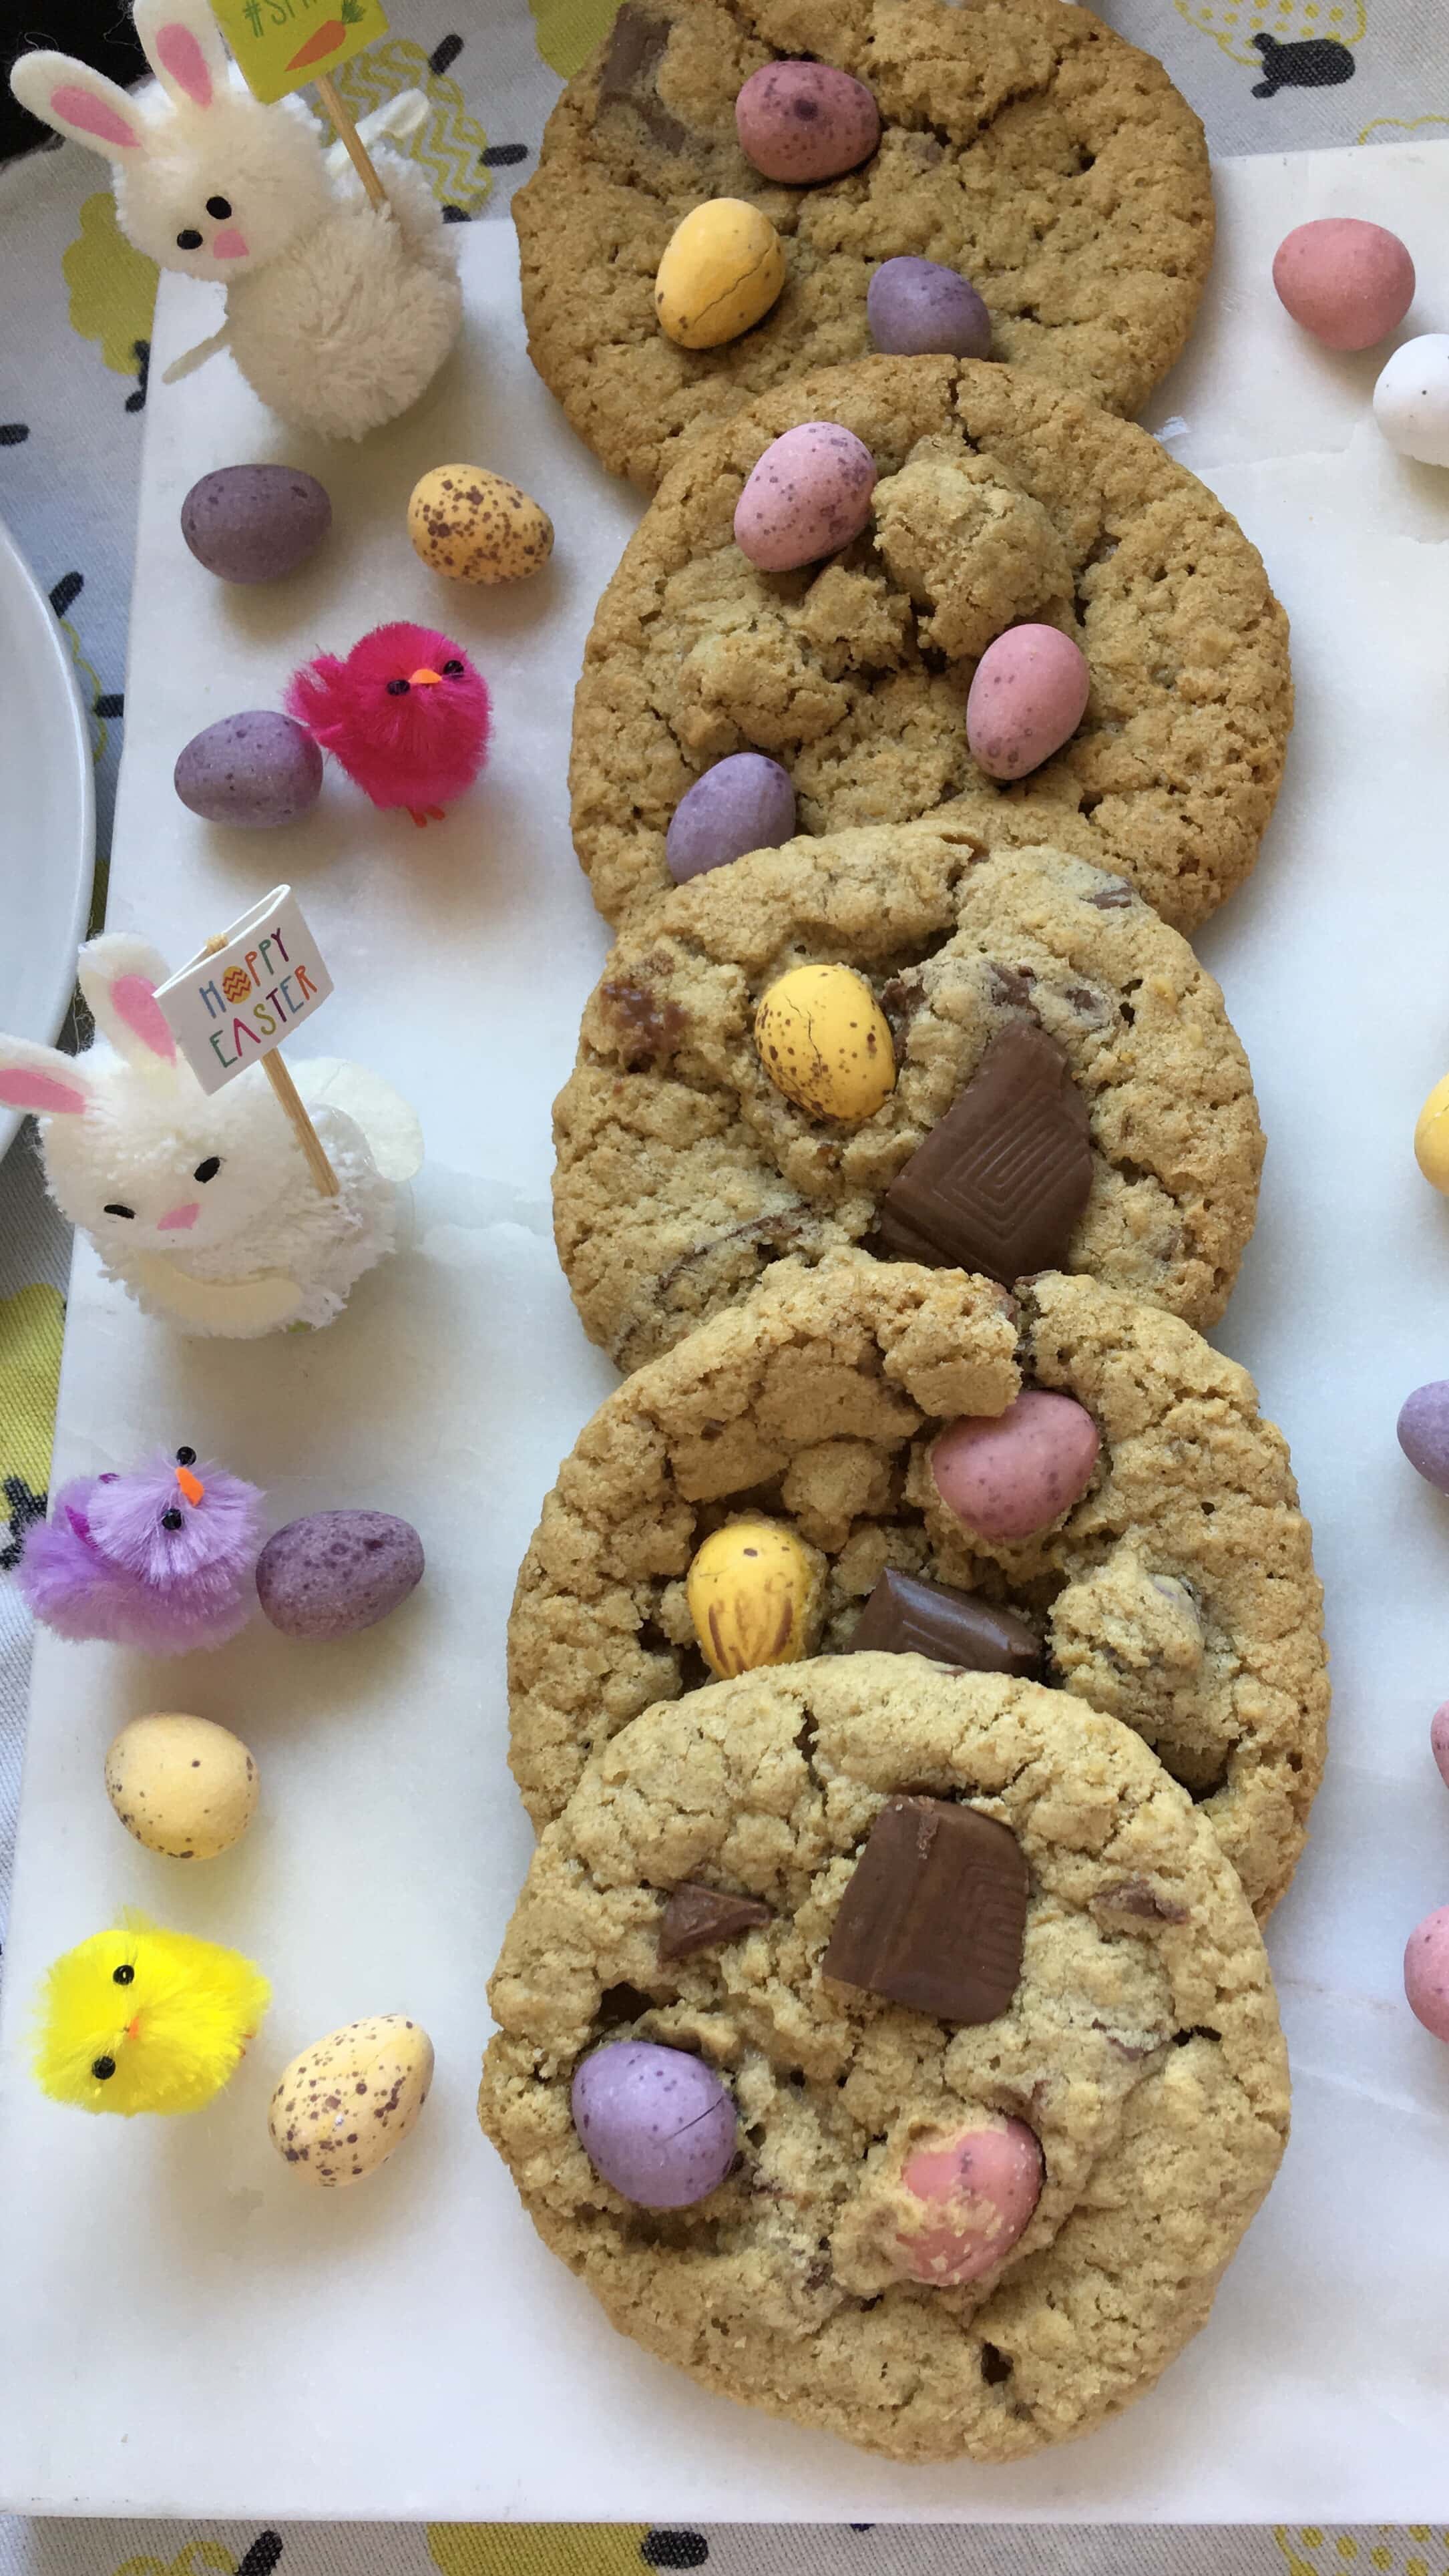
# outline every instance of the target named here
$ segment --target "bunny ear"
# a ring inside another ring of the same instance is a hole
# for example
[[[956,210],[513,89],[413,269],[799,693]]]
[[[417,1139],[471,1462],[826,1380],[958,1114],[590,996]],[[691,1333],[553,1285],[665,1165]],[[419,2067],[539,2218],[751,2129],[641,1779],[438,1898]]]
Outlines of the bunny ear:
[[[78,60],[53,51],[39,50],[21,54],[10,71],[10,86],[21,105],[62,134],[115,161],[125,162],[145,152],[145,123],[124,90]]]
[[[91,1102],[88,1077],[75,1060],[54,1049],[0,1034],[0,1104],[39,1115],[84,1116]]]
[[[205,0],[136,0],[133,15],[136,32],[151,66],[174,103],[204,110],[211,106],[215,90],[229,87],[229,58],[221,42],[216,22]]]
[[[155,998],[157,986],[166,981],[170,971],[163,958],[148,943],[124,934],[108,933],[87,943],[78,954],[80,986],[100,1030],[116,1049],[134,1063],[148,1066],[175,1061],[176,1043]]]

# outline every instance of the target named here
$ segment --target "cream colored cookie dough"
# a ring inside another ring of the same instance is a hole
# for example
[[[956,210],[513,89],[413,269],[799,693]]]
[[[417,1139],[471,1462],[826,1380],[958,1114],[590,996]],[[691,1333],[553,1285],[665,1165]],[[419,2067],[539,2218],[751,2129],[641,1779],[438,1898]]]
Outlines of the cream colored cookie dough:
[[[747,1675],[650,1709],[599,1752],[537,1850],[489,1992],[500,2028],[487,2053],[479,2112],[544,2240],[599,2298],[614,2325],[713,2390],[905,2461],[1014,2459],[1090,2430],[1144,2393],[1206,2319],[1220,2275],[1275,2174],[1288,2129],[1288,2072],[1266,1957],[1245,1898],[1207,1824],[1137,1737],[1063,1693],[896,1656],[863,1653]],[[1028,1864],[1030,1891],[1020,1979],[1009,2007],[991,2022],[958,2027],[824,1977],[821,1961],[863,1844],[885,1799],[901,1791],[963,1801],[1011,1829]],[[581,2057],[599,2045],[634,2038],[696,2051],[720,2071],[737,2105],[739,2162],[707,2200],[666,2214],[626,2203],[590,2166],[570,2119],[570,2082]],[[1046,2179],[1030,2221],[1000,2265],[966,2287],[924,2286],[898,2276],[887,2255],[903,2155],[914,2141],[1008,2115],[1040,2140]],[[682,1957],[660,1958],[660,1922],[670,1892],[685,1880],[756,1900],[769,1921]]]
[[[888,1186],[966,1086],[991,1041],[1012,1022],[1034,1021],[1060,1045],[1090,1116],[1093,1186],[1063,1263],[1205,1326],[1222,1314],[1253,1227],[1264,1146],[1247,1062],[1211,976],[1123,879],[1051,850],[986,845],[978,833],[945,823],[801,839],[709,872],[665,898],[645,928],[622,935],[584,1012],[577,1067],[555,1106],[557,1248],[587,1330],[627,1369],[642,1364],[755,1283],[783,1252],[808,1260],[871,1236]],[[863,977],[887,1021],[895,1059],[864,1123],[844,1123],[783,1096],[760,1043],[756,1006],[784,974],[807,975],[816,960],[857,990]]]
[[[664,841],[675,807],[698,778],[726,755],[751,750],[779,762],[791,778],[802,833],[932,817],[953,804],[973,829],[1045,841],[1126,876],[1170,923],[1191,930],[1249,874],[1278,792],[1293,713],[1287,626],[1256,551],[1212,493],[1144,431],[1010,369],[948,358],[877,358],[823,371],[760,400],[694,445],[647,511],[597,609],[575,703],[571,775],[574,839],[599,909],[615,924],[639,917],[671,888]],[[835,556],[784,575],[757,570],[734,542],[733,510],[752,468],[771,441],[794,425],[819,418],[842,424],[870,448],[880,473],[865,531]],[[1085,655],[1092,687],[1084,717],[1063,747],[1024,779],[1001,785],[978,767],[967,743],[967,696],[978,657],[1003,628],[1026,621],[1058,627]]]
[[[1050,1678],[1138,1730],[1200,1803],[1260,1915],[1269,1911],[1293,1875],[1323,1766],[1328,1699],[1321,1596],[1285,1441],[1260,1415],[1251,1378],[1178,1320],[1087,1279],[1047,1275],[1009,1296],[985,1280],[837,1251],[812,1268],[784,1260],[757,1289],[636,1374],[600,1407],[563,1464],[521,1568],[509,1630],[512,1766],[535,1822],[547,1824],[572,1794],[587,1756],[648,1705],[704,1682],[684,1581],[700,1540],[747,1508],[784,1522],[826,1558],[820,1652],[846,1649],[881,1570],[893,1566],[1015,1608],[1040,1630]],[[943,1422],[1004,1412],[1024,1383],[1073,1395],[1096,1421],[1102,1447],[1093,1481],[1064,1519],[1033,1538],[993,1544],[971,1537],[936,1495],[926,1453]]]
[[[882,261],[922,253],[967,277],[992,316],[992,357],[1130,415],[1184,347],[1211,260],[1214,214],[1205,140],[1198,120],[1155,59],[1129,46],[1086,9],[1047,0],[687,0],[626,0],[600,53],[570,82],[546,126],[538,171],[513,200],[531,357],[578,432],[608,466],[652,490],[689,437],[804,369],[868,354],[867,287]],[[745,80],[779,56],[810,55],[864,81],[880,110],[881,142],[864,164],[823,183],[785,186],[765,178],[738,146],[734,101]],[[702,203],[740,199],[770,220],[784,248],[784,288],[752,329],[723,346],[677,346],[661,332],[654,308],[655,280],[676,227]]]

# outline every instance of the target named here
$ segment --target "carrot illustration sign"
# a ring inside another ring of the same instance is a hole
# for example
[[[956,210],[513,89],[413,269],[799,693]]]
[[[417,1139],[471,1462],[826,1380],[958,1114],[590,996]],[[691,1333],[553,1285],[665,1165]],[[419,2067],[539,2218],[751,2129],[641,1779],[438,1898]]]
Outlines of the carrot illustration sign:
[[[266,103],[334,71],[360,49],[388,33],[388,22],[379,0],[212,0],[213,9],[252,93]]]

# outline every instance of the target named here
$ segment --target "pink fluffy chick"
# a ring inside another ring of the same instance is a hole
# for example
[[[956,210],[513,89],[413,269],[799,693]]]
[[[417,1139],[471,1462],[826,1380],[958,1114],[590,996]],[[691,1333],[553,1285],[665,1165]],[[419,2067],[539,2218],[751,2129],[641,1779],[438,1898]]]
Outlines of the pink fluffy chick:
[[[285,693],[286,709],[379,808],[407,810],[420,827],[468,789],[482,772],[491,728],[488,684],[465,651],[442,633],[404,621],[381,625],[363,636],[344,659],[323,653],[294,673]]]

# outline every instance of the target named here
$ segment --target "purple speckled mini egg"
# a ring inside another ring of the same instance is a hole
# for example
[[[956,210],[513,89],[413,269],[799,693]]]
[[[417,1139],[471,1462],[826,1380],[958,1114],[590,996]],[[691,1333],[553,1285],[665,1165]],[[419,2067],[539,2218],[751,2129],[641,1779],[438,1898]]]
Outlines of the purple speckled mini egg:
[[[230,583],[251,584],[283,577],[298,568],[320,546],[331,524],[331,502],[322,482],[302,469],[283,464],[259,463],[219,468],[201,477],[189,490],[180,508],[182,534],[190,551],[206,570]]]
[[[256,1579],[261,1608],[272,1625],[291,1637],[333,1639],[370,1627],[392,1614],[415,1588],[424,1571],[424,1552],[417,1531],[401,1517],[368,1508],[310,1513],[287,1524],[269,1539],[258,1561]]]
[[[838,423],[820,421],[801,424],[777,437],[758,459],[741,493],[734,516],[734,535],[744,555],[763,570],[790,570],[841,549],[860,533],[869,520],[877,470],[874,458],[859,438]]]
[[[796,818],[796,796],[789,775],[779,763],[757,752],[741,752],[723,758],[694,782],[676,808],[666,836],[666,866],[677,884],[757,849],[778,846],[794,834]]]
[[[1433,1381],[1419,1387],[1406,1399],[1398,1417],[1397,1436],[1403,1452],[1418,1473],[1441,1492],[1449,1493],[1449,1381]]]
[[[274,710],[250,710],[220,719],[191,738],[175,762],[174,786],[181,803],[203,819],[247,829],[275,828],[298,820],[316,804],[322,787],[323,761],[320,747],[291,717]]]
[[[855,169],[876,150],[880,136],[880,116],[874,97],[866,85],[838,68],[812,60],[784,60],[764,65],[746,80],[736,98],[736,127],[741,149],[762,175],[782,183],[809,184]]]
[[[978,360],[989,357],[992,332],[990,312],[976,288],[958,272],[941,263],[915,256],[897,256],[882,263],[872,276],[867,291],[867,322],[875,350],[892,355],[950,354]]]
[[[733,2100],[719,2075],[699,2057],[646,2041],[607,2044],[583,2060],[572,2081],[571,2106],[575,2129],[595,2171],[623,2197],[642,2207],[683,2208],[710,2196],[728,2174],[736,2154],[736,2116]]]

